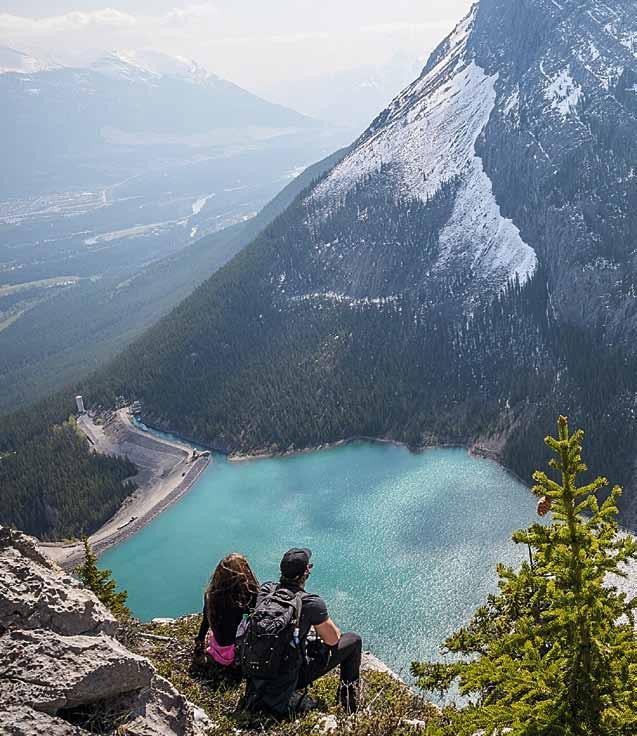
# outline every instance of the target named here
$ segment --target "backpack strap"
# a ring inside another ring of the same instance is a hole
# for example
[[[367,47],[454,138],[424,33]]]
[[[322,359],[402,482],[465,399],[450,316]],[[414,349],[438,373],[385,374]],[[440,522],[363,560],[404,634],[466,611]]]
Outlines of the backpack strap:
[[[293,632],[293,639],[296,646],[300,647],[300,624],[302,611],[303,595],[301,591],[295,594],[294,603],[295,612],[293,622],[294,627]]]
[[[270,600],[275,596],[278,591],[280,587],[278,584],[271,582],[273,583],[267,583],[262,586],[257,597],[257,601],[251,613],[254,613],[257,609],[262,607],[266,602]],[[263,595],[262,596],[259,601],[259,596]]]

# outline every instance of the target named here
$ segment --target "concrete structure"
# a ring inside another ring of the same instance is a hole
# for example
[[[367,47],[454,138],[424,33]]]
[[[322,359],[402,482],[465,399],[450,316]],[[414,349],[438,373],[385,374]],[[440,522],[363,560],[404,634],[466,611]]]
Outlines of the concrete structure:
[[[81,414],[80,415],[85,413],[85,409],[83,400],[83,396],[79,395],[75,397],[75,398],[78,414]]]

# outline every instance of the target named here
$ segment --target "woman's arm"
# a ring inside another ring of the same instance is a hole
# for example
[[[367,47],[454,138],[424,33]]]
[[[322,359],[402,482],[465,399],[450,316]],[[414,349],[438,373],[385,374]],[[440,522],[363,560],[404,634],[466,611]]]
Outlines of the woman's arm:
[[[204,599],[204,603],[202,615],[202,619],[199,631],[195,639],[196,643],[205,643],[206,636],[210,627],[209,626],[208,618],[207,613],[207,607]]]

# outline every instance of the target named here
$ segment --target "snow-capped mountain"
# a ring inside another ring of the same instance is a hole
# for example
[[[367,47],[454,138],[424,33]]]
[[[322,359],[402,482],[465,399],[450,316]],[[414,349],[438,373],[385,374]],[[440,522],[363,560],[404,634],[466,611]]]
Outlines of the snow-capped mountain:
[[[0,74],[7,73],[11,73],[30,74],[62,67],[56,61],[37,58],[26,53],[7,47],[0,47]]]
[[[525,478],[539,461],[538,451],[558,412],[570,412],[575,423],[590,427],[590,465],[635,489],[637,373],[637,5],[631,0],[481,0],[430,57],[421,75],[380,114],[342,160],[225,270],[220,272],[111,368],[108,386],[142,401],[149,416],[167,426],[230,450],[289,449],[355,436],[391,437],[416,445],[436,443],[484,444]]]
[[[171,56],[152,49],[143,49],[139,50],[115,50],[100,57],[92,64],[91,68],[108,76],[119,78],[130,79],[136,76],[147,77],[152,80],[163,77],[173,77],[203,83],[209,79],[219,79],[192,59],[178,56]]]
[[[0,156],[3,162],[0,173],[0,192],[9,197],[72,186],[95,186],[96,177],[86,178],[89,168],[97,167],[106,172],[113,172],[113,162],[138,168],[130,156],[121,161],[124,145],[137,147],[137,158],[152,144],[167,146],[184,146],[188,149],[209,145],[225,145],[230,130],[235,145],[248,145],[259,137],[261,131],[288,132],[318,128],[318,123],[294,111],[266,101],[230,82],[214,76],[192,62],[149,51],[111,53],[88,67],[58,67],[43,64],[17,52],[0,55],[0,66],[12,69],[0,75]]]
[[[433,54],[421,77],[396,98],[363,135],[352,152],[312,194],[314,201],[330,210],[367,177],[385,167],[393,194],[402,200],[415,197],[427,204],[446,182],[455,188],[453,212],[439,233],[439,252],[431,272],[471,270],[481,291],[486,284],[498,290],[516,275],[522,283],[535,272],[539,257],[548,263],[562,228],[573,228],[570,250],[577,255],[578,269],[615,272],[621,263],[605,261],[611,238],[618,257],[621,250],[628,259],[625,265],[633,268],[630,240],[635,231],[601,235],[585,217],[585,199],[597,200],[602,185],[627,204],[634,191],[635,148],[616,155],[606,137],[617,123],[616,137],[634,135],[637,98],[635,83],[637,43],[635,4],[620,1],[608,4],[536,0],[531,9],[508,0],[483,0]],[[536,185],[558,202],[554,210],[548,201],[529,212],[529,197]],[[578,155],[586,160],[586,169],[577,172],[582,179],[564,186],[564,178]],[[596,168],[603,168],[600,178],[585,180]],[[553,216],[562,218],[561,227],[549,227]],[[491,25],[495,16],[507,19],[505,24]],[[608,202],[596,203],[598,210],[610,206]],[[627,205],[622,216],[630,217]]]
[[[501,288],[517,276],[523,282],[535,272],[537,257],[533,248],[523,241],[517,228],[510,219],[503,216],[495,198],[491,182],[476,151],[476,142],[484,130],[496,104],[495,76],[489,77],[468,53],[467,40],[475,22],[475,11],[456,28],[446,42],[446,52],[439,61],[401,94],[366,133],[353,151],[313,193],[315,201],[330,210],[364,179],[375,174],[382,166],[391,167],[392,192],[402,199],[418,198],[425,204],[436,196],[444,184],[454,184],[456,191],[452,215],[438,234],[440,252],[432,266],[434,272],[457,269],[471,269],[480,280]]]

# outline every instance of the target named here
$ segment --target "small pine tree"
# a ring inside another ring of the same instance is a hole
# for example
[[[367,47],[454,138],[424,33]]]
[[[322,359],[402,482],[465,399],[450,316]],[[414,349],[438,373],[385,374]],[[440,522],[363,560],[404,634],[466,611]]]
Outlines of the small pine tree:
[[[616,520],[620,489],[616,486],[602,503],[596,496],[609,482],[603,477],[578,488],[577,476],[587,470],[581,459],[583,432],[570,433],[567,418],[559,417],[557,438],[547,437],[545,443],[557,456],[548,463],[560,475],[557,482],[542,472],[534,473],[534,493],[543,498],[542,507],[552,507],[553,519],[549,526],[535,525],[514,535],[515,543],[529,545],[530,559],[516,571],[499,565],[499,592],[489,597],[486,605],[477,610],[469,626],[453,634],[446,642],[446,652],[461,658],[451,663],[413,663],[412,670],[421,689],[445,694],[458,682],[461,694],[470,698],[461,708],[448,708],[437,733],[469,736],[478,732],[491,736],[509,732],[512,736],[626,736],[637,733],[637,641],[633,622],[637,599],[630,600],[612,584],[612,575],[623,576],[622,564],[637,558],[637,543],[632,537],[620,534]]]
[[[75,571],[80,581],[95,594],[98,598],[112,613],[119,621],[128,621],[131,617],[131,613],[126,604],[128,595],[126,591],[117,592],[117,584],[112,578],[112,570],[100,570],[97,565],[97,558],[90,545],[87,536],[82,536],[85,558],[84,563],[78,566]]]

